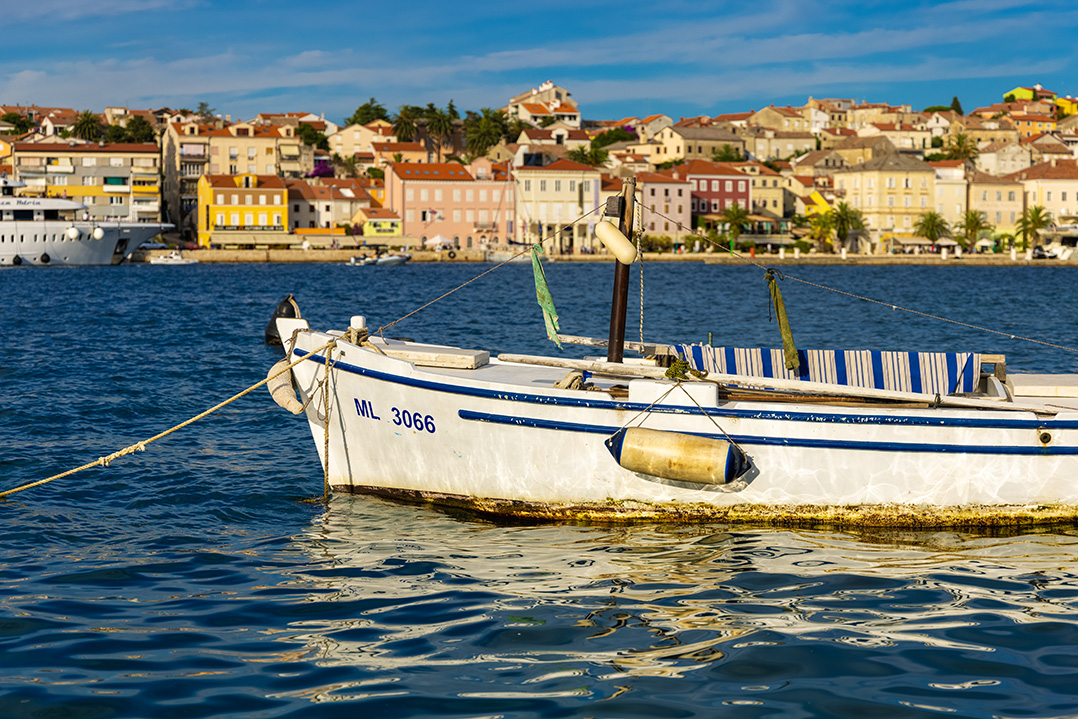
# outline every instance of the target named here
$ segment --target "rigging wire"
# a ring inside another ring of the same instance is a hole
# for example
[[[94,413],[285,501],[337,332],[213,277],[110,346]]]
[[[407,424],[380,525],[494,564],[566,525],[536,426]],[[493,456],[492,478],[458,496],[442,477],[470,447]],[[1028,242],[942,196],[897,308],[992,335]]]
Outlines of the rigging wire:
[[[1013,340],[1020,340],[1066,351],[1078,353],[1078,348],[1071,347],[981,326],[924,312],[827,286],[784,273],[784,278],[812,287],[892,309],[894,311],[901,311],[928,319],[944,322],[1006,337]],[[700,233],[697,229],[687,228],[680,222],[654,209],[655,214],[674,223],[678,229],[708,242],[731,256],[767,272],[768,268],[754,259],[746,256]]]

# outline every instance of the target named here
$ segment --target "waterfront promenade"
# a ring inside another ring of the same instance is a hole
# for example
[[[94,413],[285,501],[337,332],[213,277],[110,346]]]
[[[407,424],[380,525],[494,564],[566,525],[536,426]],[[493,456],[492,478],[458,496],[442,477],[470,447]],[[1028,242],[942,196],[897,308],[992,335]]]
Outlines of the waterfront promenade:
[[[704,253],[644,253],[644,262],[702,262],[706,264],[727,265],[745,264],[751,260],[768,266],[845,265],[885,265],[902,266],[911,265],[952,266],[1040,266],[1045,267],[1078,266],[1078,252],[1067,261],[1038,259],[1026,260],[1022,253],[1012,262],[1009,253],[948,255],[946,259],[937,254],[849,255],[844,259],[838,254],[805,253],[796,258],[790,251],[783,258],[776,254],[757,254],[755,258],[735,257],[720,252]],[[198,259],[200,263],[347,263],[351,257],[360,255],[355,249],[252,249],[246,250],[226,249],[199,249],[185,252],[185,256]],[[452,259],[447,252],[423,251],[411,251],[412,262],[484,262],[484,253],[480,250],[456,250]],[[612,259],[607,255],[558,255],[553,258],[554,262],[608,262]],[[133,263],[147,262],[150,257],[168,254],[168,250],[138,250],[130,258]]]

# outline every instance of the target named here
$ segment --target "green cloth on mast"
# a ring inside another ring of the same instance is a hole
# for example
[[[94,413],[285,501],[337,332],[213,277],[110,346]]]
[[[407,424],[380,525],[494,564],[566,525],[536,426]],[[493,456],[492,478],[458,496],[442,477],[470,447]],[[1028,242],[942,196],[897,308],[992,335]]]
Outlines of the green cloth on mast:
[[[562,350],[560,339],[558,335],[559,325],[558,315],[553,302],[539,256],[543,251],[539,244],[534,244],[531,249],[532,261],[537,300],[542,310],[548,338],[552,341]]]
[[[774,270],[768,269],[767,274],[770,298],[770,303],[775,309],[775,316],[778,321],[783,344],[784,362],[786,369],[791,370],[799,368],[800,363],[785,308],[783,299],[776,279]]]

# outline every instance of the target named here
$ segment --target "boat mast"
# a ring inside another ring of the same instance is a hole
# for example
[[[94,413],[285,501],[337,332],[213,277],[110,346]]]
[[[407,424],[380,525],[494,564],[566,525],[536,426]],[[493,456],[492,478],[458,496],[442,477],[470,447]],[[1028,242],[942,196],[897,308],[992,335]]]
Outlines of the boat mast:
[[[612,299],[607,362],[623,363],[625,329],[630,272],[630,266],[616,260]],[[631,238],[634,219],[634,207],[636,178],[628,178],[623,181],[623,191],[619,201],[621,211],[619,223],[619,228],[626,238]]]

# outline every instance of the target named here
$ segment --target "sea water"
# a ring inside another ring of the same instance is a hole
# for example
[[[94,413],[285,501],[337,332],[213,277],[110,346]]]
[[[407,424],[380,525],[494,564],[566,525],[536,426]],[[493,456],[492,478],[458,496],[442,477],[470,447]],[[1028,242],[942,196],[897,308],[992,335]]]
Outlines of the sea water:
[[[463,514],[357,496],[322,497],[322,473],[306,423],[278,409],[262,389],[128,457],[0,500],[0,718],[213,717],[1078,717],[1078,530],[1067,526],[1005,536],[947,532],[862,532],[719,525],[636,525],[498,524]],[[344,328],[356,313],[378,329],[481,274],[489,264],[415,265],[385,268],[308,264],[20,268],[0,271],[0,490],[80,466],[174,425],[261,380],[280,352],[262,345],[263,330],[278,300],[292,292],[315,328]],[[1009,371],[1078,372],[1077,353],[1010,338],[1015,335],[1073,347],[1078,343],[1074,268],[967,266],[791,268],[781,284],[796,341],[801,348],[938,349],[1006,353]],[[705,341],[738,346],[778,346],[762,270],[655,262],[632,274],[627,337],[639,340],[642,285],[646,341]],[[386,334],[502,352],[549,352],[529,266],[504,266],[386,330]],[[553,263],[545,268],[564,333],[605,337],[613,269],[607,264]],[[950,318],[960,325],[908,314],[901,307]],[[566,346],[567,357],[596,351]],[[842,289],[834,294],[797,280]]]

